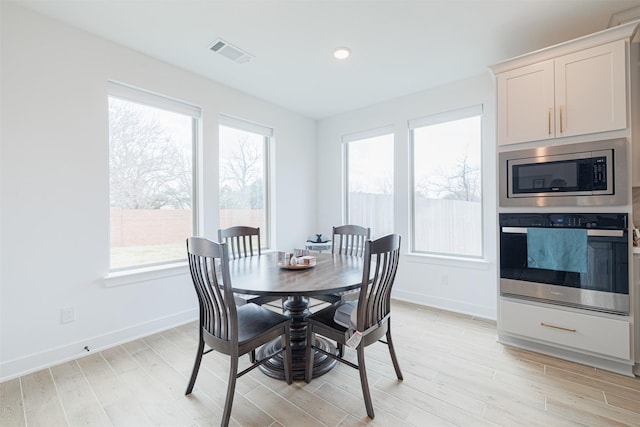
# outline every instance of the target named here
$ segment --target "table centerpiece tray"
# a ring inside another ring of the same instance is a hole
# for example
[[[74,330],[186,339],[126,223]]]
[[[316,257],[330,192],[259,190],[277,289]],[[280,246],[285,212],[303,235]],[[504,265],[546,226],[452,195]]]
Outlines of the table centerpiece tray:
[[[316,265],[310,265],[298,264],[294,265],[278,263],[278,266],[283,269],[294,270],[302,270],[311,268],[315,266]]]

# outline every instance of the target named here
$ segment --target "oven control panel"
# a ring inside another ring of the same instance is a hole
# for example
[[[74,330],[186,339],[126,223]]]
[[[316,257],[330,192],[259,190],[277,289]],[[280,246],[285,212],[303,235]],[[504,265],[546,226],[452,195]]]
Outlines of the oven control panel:
[[[625,213],[501,213],[499,217],[501,227],[530,227],[553,228],[559,227],[570,228],[599,229],[605,229],[626,230],[628,227],[628,215]]]

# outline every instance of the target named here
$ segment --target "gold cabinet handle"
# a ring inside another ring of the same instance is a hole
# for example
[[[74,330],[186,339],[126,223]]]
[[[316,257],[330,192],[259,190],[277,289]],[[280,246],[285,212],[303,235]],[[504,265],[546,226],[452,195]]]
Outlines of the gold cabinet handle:
[[[575,329],[566,328],[549,324],[542,322],[540,324],[541,326],[556,329],[571,332],[572,332],[574,333],[578,331]]]
[[[559,107],[559,111],[560,129],[560,133],[563,133],[563,110],[562,106]]]
[[[549,108],[548,111],[548,134],[551,135],[552,135],[551,122],[552,124],[552,108]]]

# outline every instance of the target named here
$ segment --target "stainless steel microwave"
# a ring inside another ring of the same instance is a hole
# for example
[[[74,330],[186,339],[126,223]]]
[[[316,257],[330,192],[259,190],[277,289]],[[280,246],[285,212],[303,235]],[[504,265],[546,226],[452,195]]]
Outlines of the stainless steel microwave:
[[[499,175],[500,207],[531,206],[603,206],[626,205],[628,197],[627,139],[623,138],[616,139],[543,147],[499,153]]]

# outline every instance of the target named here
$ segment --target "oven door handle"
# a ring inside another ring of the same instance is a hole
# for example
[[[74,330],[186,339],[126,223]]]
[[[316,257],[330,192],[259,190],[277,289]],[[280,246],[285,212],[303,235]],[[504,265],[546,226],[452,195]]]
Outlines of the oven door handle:
[[[587,229],[587,236],[598,237],[622,237],[624,234],[624,230],[616,230],[594,229]],[[529,228],[525,227],[502,227],[502,232],[512,234],[527,234]]]
[[[527,230],[529,230],[525,227],[502,227],[502,231],[503,233],[516,234],[527,234]]]
[[[589,229],[591,230],[587,230],[587,235],[590,236],[616,237],[621,237],[625,234],[623,230],[611,230],[593,229]]]

